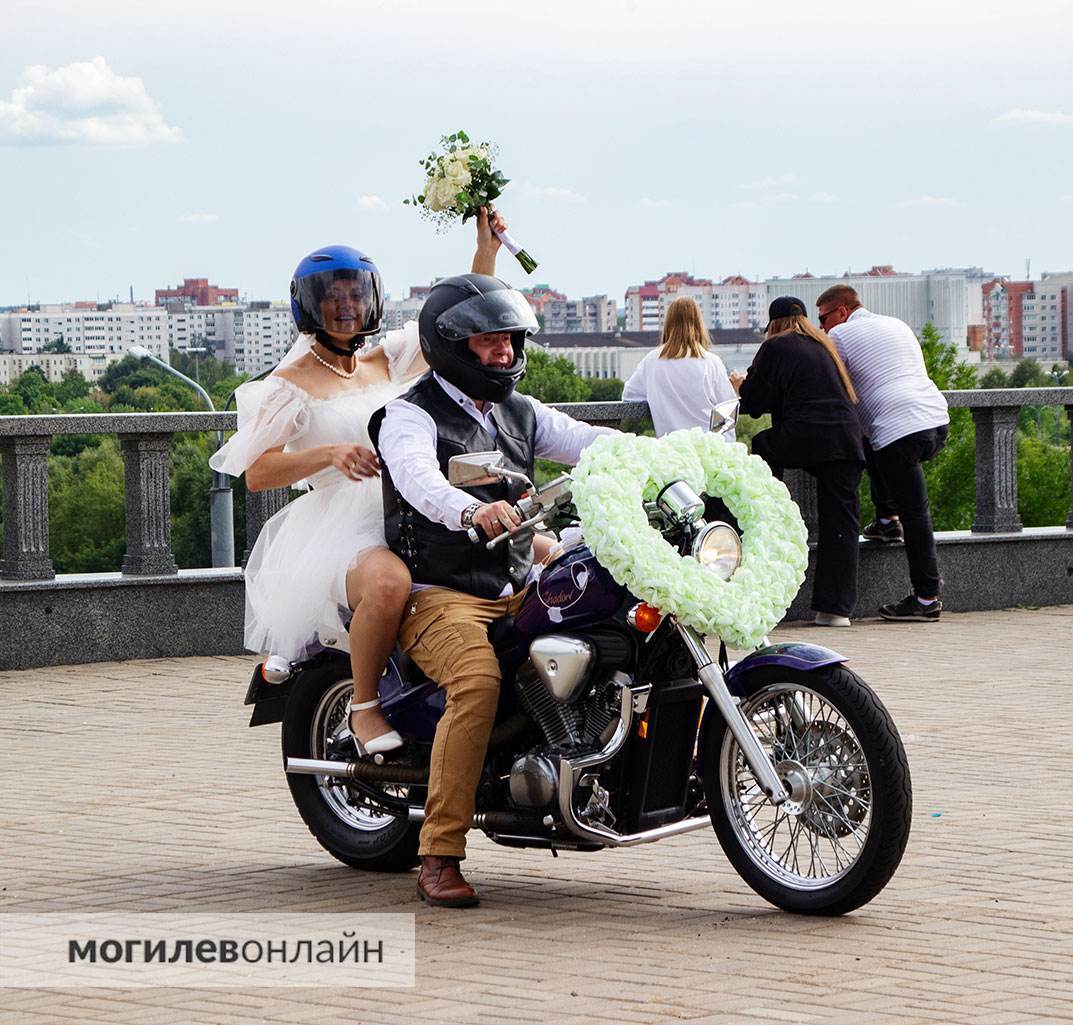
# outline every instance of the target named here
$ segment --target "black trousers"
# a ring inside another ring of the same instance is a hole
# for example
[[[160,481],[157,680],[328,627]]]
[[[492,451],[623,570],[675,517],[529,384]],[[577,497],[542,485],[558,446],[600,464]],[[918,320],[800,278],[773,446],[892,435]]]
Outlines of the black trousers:
[[[949,427],[943,426],[907,435],[879,449],[873,449],[867,437],[864,445],[872,498],[875,505],[877,517],[889,518],[896,516],[901,520],[913,592],[919,597],[933,597],[939,594],[941,584],[928,494],[921,464],[933,458],[945,445]]]
[[[816,552],[816,569],[811,605],[813,611],[848,616],[852,615],[857,599],[860,517],[859,486],[862,468],[858,460],[832,460],[802,468],[817,479],[818,540]],[[785,468],[779,461],[777,447],[764,436],[770,432],[764,431],[753,437],[753,451],[767,461],[774,475],[782,480]]]

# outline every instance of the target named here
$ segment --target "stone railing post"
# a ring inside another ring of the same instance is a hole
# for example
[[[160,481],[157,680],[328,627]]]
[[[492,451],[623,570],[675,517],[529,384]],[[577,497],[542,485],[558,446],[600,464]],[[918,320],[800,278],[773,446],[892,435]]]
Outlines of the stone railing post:
[[[289,495],[289,488],[281,488],[263,491],[253,491],[247,490],[245,499],[246,539],[247,546],[241,562],[244,566],[264,524],[287,504]]]
[[[1017,433],[1018,407],[989,406],[971,408],[975,429],[976,481],[976,505],[972,531],[981,533],[1020,532],[1022,528],[1017,506]]]
[[[1070,466],[1071,482],[1073,482],[1073,405],[1066,405],[1065,410],[1071,431],[1070,458]],[[1073,500],[1071,500],[1071,507],[1069,516],[1066,525],[1067,529],[1073,530]],[[1073,496],[1073,487],[1071,487],[1071,496]]]
[[[126,551],[122,565],[122,573],[130,575],[156,575],[177,574],[177,568],[171,549],[171,526],[169,465],[170,433],[154,434],[119,434],[125,470]]]
[[[47,461],[51,440],[49,436],[20,437],[0,438],[3,480],[3,532],[4,556],[0,564],[0,578],[20,580],[48,580],[55,576],[49,553],[48,485]]]
[[[789,469],[784,472],[784,480],[791,495],[798,507],[808,530],[808,540],[813,543],[818,539],[818,512],[816,479],[804,470],[798,469]]]

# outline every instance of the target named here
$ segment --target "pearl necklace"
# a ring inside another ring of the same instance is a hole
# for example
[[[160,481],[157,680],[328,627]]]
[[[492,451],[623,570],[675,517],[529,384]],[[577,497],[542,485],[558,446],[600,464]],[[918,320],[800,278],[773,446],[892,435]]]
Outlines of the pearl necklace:
[[[360,367],[360,363],[356,362],[354,369],[348,372],[342,370],[324,359],[312,347],[308,350],[320,364],[338,376],[345,379],[350,379],[354,377]]]

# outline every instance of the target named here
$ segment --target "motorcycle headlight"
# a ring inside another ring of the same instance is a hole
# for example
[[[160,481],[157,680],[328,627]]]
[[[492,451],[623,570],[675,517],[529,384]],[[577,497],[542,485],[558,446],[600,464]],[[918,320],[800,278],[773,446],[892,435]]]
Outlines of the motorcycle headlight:
[[[740,565],[742,551],[740,538],[737,532],[726,523],[714,522],[703,527],[698,533],[693,543],[692,554],[702,565],[721,579],[728,580]]]

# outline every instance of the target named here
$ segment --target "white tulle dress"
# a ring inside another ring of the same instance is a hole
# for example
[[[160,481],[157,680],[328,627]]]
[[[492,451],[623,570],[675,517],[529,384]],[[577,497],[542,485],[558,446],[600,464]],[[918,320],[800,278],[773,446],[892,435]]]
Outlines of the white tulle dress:
[[[360,554],[372,547],[385,546],[381,481],[379,476],[353,481],[331,466],[302,482],[310,489],[266,522],[249,557],[245,571],[245,645],[249,650],[297,661],[315,641],[318,627],[339,623],[339,607],[347,608],[345,576]],[[285,451],[298,451],[326,444],[350,442],[372,447],[367,426],[372,413],[410,387],[413,361],[420,351],[416,322],[389,333],[382,343],[389,360],[389,380],[319,400],[281,376],[273,374],[261,381],[244,383],[237,392],[239,429],[210,461],[213,468],[238,477],[267,450],[283,445]],[[309,350],[310,336],[300,336],[281,367]]]

